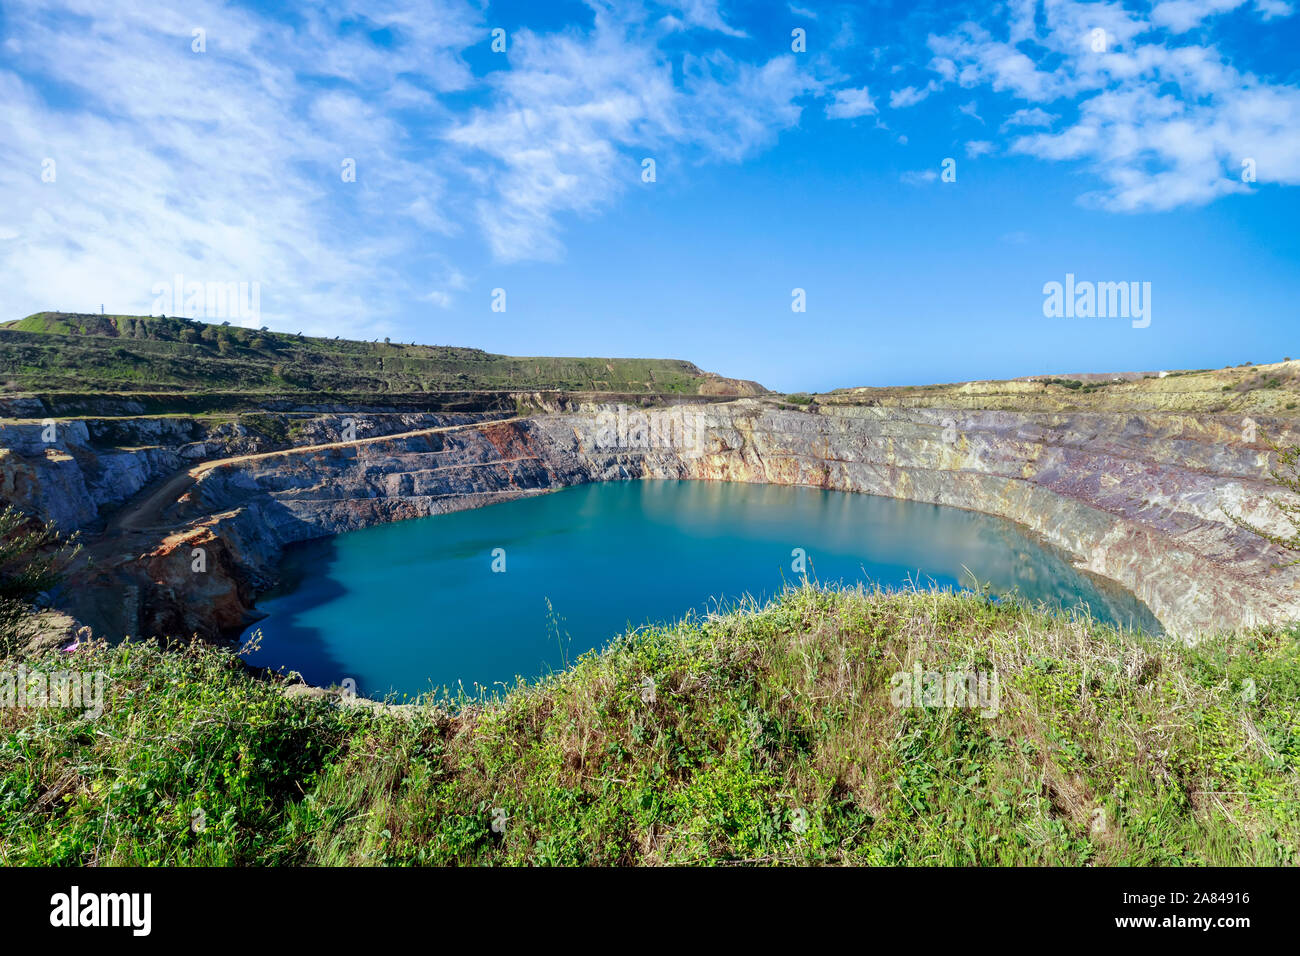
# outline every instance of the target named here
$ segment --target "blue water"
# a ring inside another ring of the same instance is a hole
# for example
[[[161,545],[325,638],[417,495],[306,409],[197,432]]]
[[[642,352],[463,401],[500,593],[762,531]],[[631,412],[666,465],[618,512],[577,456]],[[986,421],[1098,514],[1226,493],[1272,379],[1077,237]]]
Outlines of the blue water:
[[[996,593],[1012,592],[1068,608],[1083,601],[1103,620],[1159,631],[1149,611],[1130,594],[1099,585],[1075,571],[1061,553],[1037,543],[1005,520],[950,508],[872,496],[802,488],[718,482],[629,481],[587,485],[474,510],[384,525],[293,546],[285,553],[281,585],[258,603],[268,616],[249,629],[264,635],[250,663],[296,670],[313,684],[330,685],[351,677],[362,695],[416,694],[461,684],[468,690],[542,676],[635,625],[676,620],[692,610],[706,612],[750,595],[767,599],[801,577],[792,565],[794,548],[803,549],[808,576],[823,583],[860,581],[891,586],[972,586],[972,574]]]

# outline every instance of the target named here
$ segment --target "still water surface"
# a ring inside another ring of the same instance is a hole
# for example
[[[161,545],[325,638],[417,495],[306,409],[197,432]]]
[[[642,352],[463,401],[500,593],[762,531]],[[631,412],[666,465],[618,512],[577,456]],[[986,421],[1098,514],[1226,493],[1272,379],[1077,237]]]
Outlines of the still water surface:
[[[951,508],[835,491],[727,482],[629,481],[586,485],[473,510],[383,525],[293,546],[285,553],[281,585],[258,602],[268,616],[249,629],[263,631],[261,649],[249,658],[253,664],[297,670],[311,683],[330,686],[351,677],[362,695],[416,694],[463,683],[466,689],[544,675],[630,627],[728,606],[747,594],[764,600],[799,579],[791,551],[803,548],[809,577],[824,583],[953,586],[990,583],[995,594],[1012,592],[1067,608],[1085,601],[1097,618],[1158,632],[1160,626],[1137,598],[1078,573],[1061,552],[1033,541],[1009,521]],[[503,548],[505,572],[493,572],[494,553]]]

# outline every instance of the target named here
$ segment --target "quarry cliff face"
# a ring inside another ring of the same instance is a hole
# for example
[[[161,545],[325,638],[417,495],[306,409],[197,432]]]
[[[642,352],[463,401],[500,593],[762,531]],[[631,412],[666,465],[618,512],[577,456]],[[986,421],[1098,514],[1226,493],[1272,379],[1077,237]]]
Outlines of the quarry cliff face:
[[[1275,569],[1283,553],[1236,526],[1227,515],[1239,514],[1267,527],[1280,520],[1267,502],[1269,458],[1262,436],[1287,445],[1300,439],[1288,422],[1260,417],[1257,436],[1243,431],[1240,415],[1164,412],[1027,411],[841,404],[805,409],[762,400],[744,399],[637,411],[597,402],[566,402],[549,411],[486,422],[434,422],[430,427],[385,436],[358,414],[360,439],[199,463],[113,515],[68,600],[72,611],[112,634],[217,635],[247,624],[257,594],[273,582],[281,551],[287,544],[384,522],[471,508],[591,481],[657,478],[774,483],[868,493],[964,508],[1009,518],[1070,554],[1081,568],[1116,582],[1142,599],[1171,633],[1184,636],[1300,617],[1300,576],[1295,568]],[[130,467],[103,464],[89,447],[70,442],[60,449],[11,447],[0,468],[4,491],[16,503],[59,498],[80,479],[88,490],[108,468],[132,476],[117,484],[117,493],[142,486]],[[139,474],[164,472],[178,452],[137,449]],[[96,510],[91,502],[64,512],[75,523]]]

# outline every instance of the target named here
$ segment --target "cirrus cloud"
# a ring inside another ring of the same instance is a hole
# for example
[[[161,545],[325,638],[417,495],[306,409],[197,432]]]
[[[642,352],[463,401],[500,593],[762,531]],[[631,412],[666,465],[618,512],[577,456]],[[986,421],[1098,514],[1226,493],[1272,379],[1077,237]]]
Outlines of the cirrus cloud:
[[[1233,66],[1213,44],[1175,41],[1173,36],[1205,25],[1212,17],[1243,4],[1202,0],[1168,0],[1144,15],[1113,2],[1080,3],[1073,0],[1048,0],[1041,4],[1013,4],[1001,38],[983,24],[964,23],[949,34],[930,36],[931,68],[944,84],[955,83],[964,89],[982,87],[1032,105],[1017,108],[1004,122],[1003,129],[1050,125],[1054,118],[1042,105],[1074,101],[1077,116],[1058,131],[1020,135],[1009,144],[1009,151],[1055,161],[1077,161],[1087,164],[1106,185],[1080,197],[1084,203],[1119,212],[1156,211],[1206,203],[1221,196],[1250,190],[1238,174],[1249,160],[1261,183],[1300,184],[1300,87],[1267,80]],[[1285,4],[1271,3],[1255,7],[1263,19],[1290,13]]]

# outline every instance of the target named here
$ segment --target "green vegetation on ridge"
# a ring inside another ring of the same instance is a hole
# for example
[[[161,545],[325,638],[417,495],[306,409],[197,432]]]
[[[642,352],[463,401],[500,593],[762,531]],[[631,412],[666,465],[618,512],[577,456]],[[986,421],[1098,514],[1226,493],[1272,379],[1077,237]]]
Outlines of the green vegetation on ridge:
[[[153,391],[158,390],[329,391],[385,393],[481,389],[551,389],[700,394],[703,386],[726,382],[686,361],[659,359],[512,357],[469,348],[319,338],[167,317],[70,314],[45,312],[0,325],[0,381],[8,391]]]
[[[512,689],[504,698],[382,711],[284,692],[278,680],[252,676],[230,652],[196,645],[169,651],[147,642],[33,657],[26,666],[101,671],[107,676],[103,715],[94,720],[68,709],[0,709],[0,856],[6,864],[607,864],[715,863],[1028,864],[1269,864],[1300,863],[1300,630],[1262,628],[1185,647],[970,594],[839,591],[803,586],[767,606],[631,633],[545,681]],[[914,671],[984,670],[998,677],[998,707],[991,718],[974,709],[894,706],[892,676]]]

